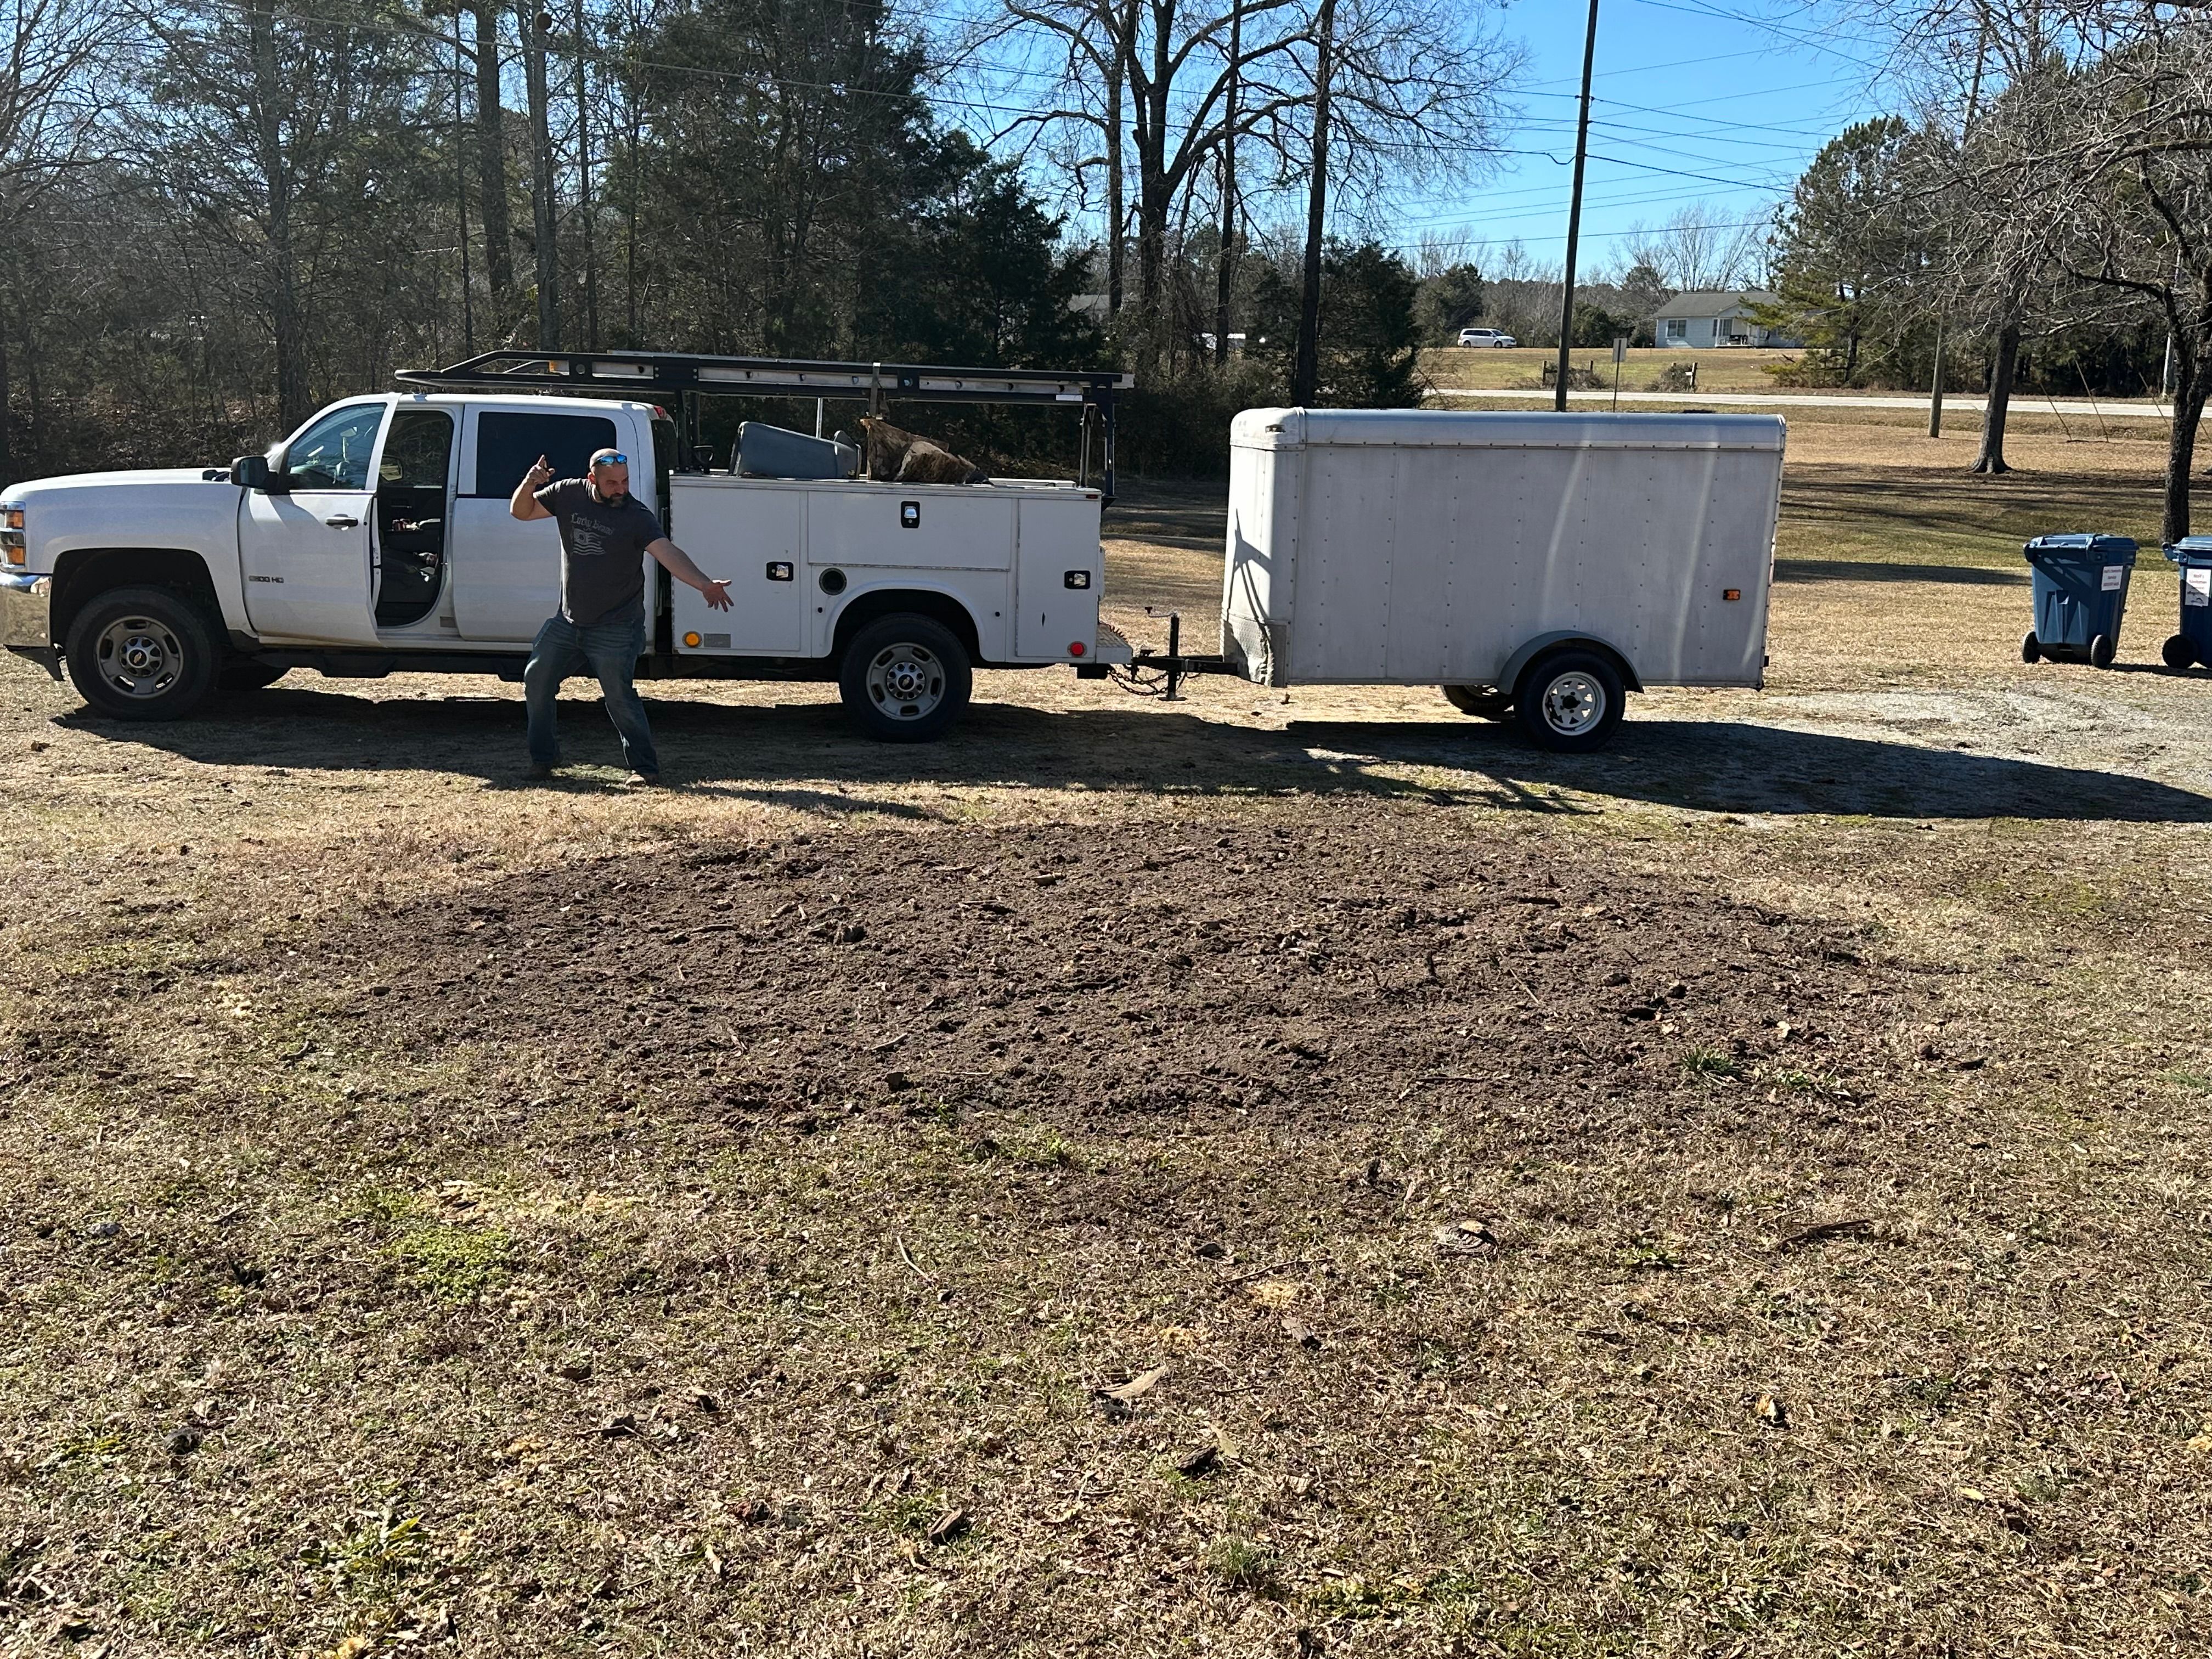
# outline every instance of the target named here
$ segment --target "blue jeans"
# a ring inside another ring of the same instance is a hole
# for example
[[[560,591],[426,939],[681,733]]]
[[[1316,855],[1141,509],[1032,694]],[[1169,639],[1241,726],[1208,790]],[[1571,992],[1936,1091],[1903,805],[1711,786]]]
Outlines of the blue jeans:
[[[568,677],[588,670],[600,683],[607,711],[622,740],[626,761],[633,770],[650,776],[659,772],[659,763],[644,707],[634,686],[635,667],[645,647],[645,631],[641,619],[579,627],[556,613],[541,627],[525,671],[528,752],[533,763],[551,767],[559,758],[556,708],[561,684]]]

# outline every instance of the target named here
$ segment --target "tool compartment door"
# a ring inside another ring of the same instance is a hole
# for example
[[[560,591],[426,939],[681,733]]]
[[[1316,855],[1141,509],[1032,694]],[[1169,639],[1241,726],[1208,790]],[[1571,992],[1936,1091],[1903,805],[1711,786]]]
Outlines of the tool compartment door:
[[[981,486],[924,486],[874,484],[849,489],[811,492],[809,557],[811,570],[844,565],[945,570],[1006,570],[1012,565],[1016,537],[1017,494]]]
[[[728,580],[732,609],[715,611],[686,583],[672,583],[672,640],[678,654],[796,656],[802,654],[806,574],[803,556],[810,492],[790,487],[745,485],[732,479],[673,479],[675,539],[708,576]]]
[[[1019,659],[1069,659],[1071,643],[1080,643],[1085,656],[1095,647],[1103,574],[1098,534],[1098,501],[1085,493],[1071,491],[1061,494],[1036,494],[1019,501],[1014,653]]]

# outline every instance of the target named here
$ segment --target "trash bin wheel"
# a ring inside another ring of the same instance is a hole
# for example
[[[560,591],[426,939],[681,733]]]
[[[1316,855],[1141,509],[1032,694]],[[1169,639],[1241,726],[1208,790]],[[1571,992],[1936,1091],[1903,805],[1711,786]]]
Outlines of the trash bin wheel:
[[[2031,665],[2039,661],[2042,654],[2040,644],[2036,635],[2032,629],[2024,635],[2021,645],[2021,657],[2023,663]]]
[[[2091,641],[2088,651],[2088,659],[2093,666],[2101,669],[2108,667],[2114,659],[2115,644],[2109,635],[2097,635]]]
[[[2166,666],[2175,670],[2185,670],[2192,665],[2197,659],[2197,652],[2191,641],[2185,635],[2178,634],[2166,638],[2161,647],[2161,657]]]

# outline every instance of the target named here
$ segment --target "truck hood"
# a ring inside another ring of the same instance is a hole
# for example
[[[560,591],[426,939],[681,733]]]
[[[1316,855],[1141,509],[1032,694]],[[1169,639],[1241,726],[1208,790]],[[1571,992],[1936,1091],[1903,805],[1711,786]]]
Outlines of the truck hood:
[[[227,472],[210,481],[204,474],[214,469],[189,468],[82,474],[25,482],[0,490],[0,499],[25,508],[29,569],[52,572],[58,557],[74,549],[129,547],[191,550],[213,555],[235,548],[240,489],[228,482]]]
[[[0,496],[12,502],[55,492],[149,486],[190,485],[197,489],[235,488],[228,484],[228,469],[222,469],[222,477],[210,483],[204,476],[216,468],[193,468],[152,469],[83,473],[27,481],[0,489]]]

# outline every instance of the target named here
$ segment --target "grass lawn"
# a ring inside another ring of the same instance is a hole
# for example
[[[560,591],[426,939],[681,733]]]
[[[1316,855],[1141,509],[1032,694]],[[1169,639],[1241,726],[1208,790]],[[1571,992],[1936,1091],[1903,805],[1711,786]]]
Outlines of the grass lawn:
[[[2026,535],[2155,525],[2159,445],[2023,431],[2010,478],[1965,477],[1974,442],[1883,420],[1792,420],[1766,690],[1652,696],[1601,757],[1539,756],[1422,689],[1275,690],[1206,678],[1176,705],[1059,675],[981,675],[970,722],[922,750],[859,744],[816,685],[648,686],[672,789],[629,792],[597,706],[564,706],[572,767],[553,787],[526,786],[515,696],[471,679],[287,680],[175,727],[103,722],[26,664],[0,666],[0,781],[12,866],[0,899],[0,1652],[139,1654],[1457,1655],[2186,1654],[2212,1642],[2206,961],[2209,676],[2148,672],[2178,601],[2162,561],[2139,568],[2118,671],[2021,665]],[[1218,489],[1137,483],[1108,522],[1111,617],[1136,638],[1209,641],[1223,528]]]

